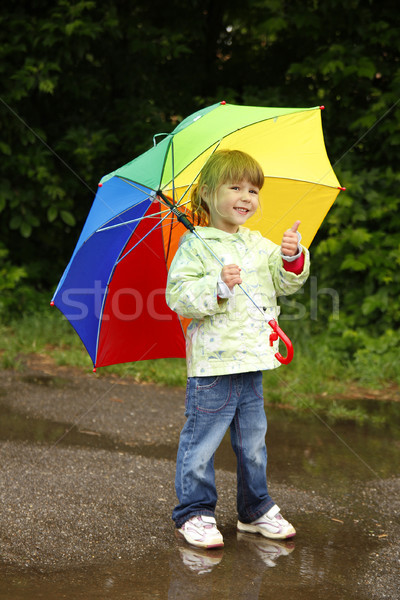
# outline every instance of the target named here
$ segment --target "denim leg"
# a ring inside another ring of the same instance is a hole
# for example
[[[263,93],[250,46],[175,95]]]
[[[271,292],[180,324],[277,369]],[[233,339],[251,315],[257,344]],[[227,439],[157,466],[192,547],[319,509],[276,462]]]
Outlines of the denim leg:
[[[179,504],[174,508],[172,517],[177,527],[181,527],[186,520],[195,515],[207,515],[214,516],[217,499],[217,494],[215,484],[214,455],[224,436],[234,416],[236,407],[232,397],[231,382],[230,376],[213,376],[209,377],[193,377],[188,380],[186,399],[186,413],[187,420],[181,432],[177,458],[175,486]]]
[[[249,523],[263,515],[275,504],[268,492],[266,471],[267,467],[267,453],[265,439],[267,428],[267,421],[264,406],[261,372],[243,374],[242,386],[235,416],[230,428],[232,446],[237,457],[237,507],[239,518],[242,522]]]

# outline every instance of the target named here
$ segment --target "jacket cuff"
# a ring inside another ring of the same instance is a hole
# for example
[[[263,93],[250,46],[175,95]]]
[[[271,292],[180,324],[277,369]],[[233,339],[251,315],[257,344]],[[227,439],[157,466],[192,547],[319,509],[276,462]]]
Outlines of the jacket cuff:
[[[231,291],[230,289],[225,282],[222,281],[221,275],[219,275],[217,283],[217,297],[221,299],[224,299],[234,297],[234,291]]]
[[[295,259],[290,261],[283,257],[283,264],[284,268],[287,272],[291,272],[297,275],[301,274],[303,270],[305,261],[305,258],[303,253],[301,253],[300,256],[294,257],[290,257]]]

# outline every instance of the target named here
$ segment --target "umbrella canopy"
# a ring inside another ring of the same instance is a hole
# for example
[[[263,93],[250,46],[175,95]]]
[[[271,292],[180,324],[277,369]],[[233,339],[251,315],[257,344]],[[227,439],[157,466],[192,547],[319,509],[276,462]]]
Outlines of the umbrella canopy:
[[[71,259],[60,281],[52,301],[70,321],[85,345],[95,367],[147,359],[185,356],[184,332],[187,322],[171,311],[166,304],[164,295],[169,267],[185,229],[157,192],[171,199],[183,212],[191,213],[186,208],[190,201],[190,191],[207,159],[215,150],[228,149],[242,150],[253,156],[261,165],[265,174],[265,182],[260,195],[261,209],[245,224],[280,245],[283,232],[300,219],[304,246],[308,247],[341,188],[328,159],[323,138],[320,107],[306,108],[281,108],[236,106],[221,102],[197,112],[185,119],[169,134],[156,135],[154,147],[127,164],[102,178],[93,204]]]

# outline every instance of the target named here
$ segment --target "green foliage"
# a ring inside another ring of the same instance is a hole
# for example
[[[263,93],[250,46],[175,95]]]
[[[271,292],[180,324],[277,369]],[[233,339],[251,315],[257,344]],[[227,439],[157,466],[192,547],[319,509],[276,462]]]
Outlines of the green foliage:
[[[24,268],[13,265],[9,259],[9,251],[0,243],[0,319],[5,316],[9,315],[12,308],[15,304],[14,294],[21,282],[26,276],[26,272]]]
[[[373,327],[376,334],[380,335],[389,327],[398,328],[400,323],[400,276],[399,272],[400,250],[400,198],[394,191],[400,188],[400,175],[388,167],[381,170],[376,168],[353,175],[347,172],[343,173],[345,180],[351,177],[351,188],[340,195],[334,208],[328,216],[319,235],[321,239],[314,252],[314,269],[323,273],[324,280],[329,281],[329,286],[336,289],[340,295],[343,314],[341,318],[351,327]]]

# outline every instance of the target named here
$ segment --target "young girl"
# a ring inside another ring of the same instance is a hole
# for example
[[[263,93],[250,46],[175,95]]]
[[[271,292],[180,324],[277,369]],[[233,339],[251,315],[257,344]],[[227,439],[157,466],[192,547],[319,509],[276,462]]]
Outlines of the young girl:
[[[202,226],[195,229],[224,264],[223,269],[204,243],[191,233],[184,234],[169,271],[166,293],[167,305],[179,314],[192,319],[187,330],[187,368],[188,374],[185,413],[187,420],[181,432],[177,460],[175,485],[179,503],[173,511],[172,517],[180,533],[192,545],[205,548],[223,547],[223,537],[217,528],[214,514],[217,501],[214,467],[214,454],[229,427],[231,442],[237,458],[237,503],[239,531],[259,533],[269,538],[285,539],[295,535],[295,528],[281,516],[279,508],[269,496],[266,477],[267,457],[265,439],[267,424],[263,401],[262,371],[280,366],[274,355],[278,350],[278,341],[271,347],[269,341],[270,327],[267,322],[279,314],[276,297],[296,292],[308,278],[309,256],[306,249],[299,246],[298,221],[284,234],[281,246],[242,226],[258,209],[260,191],[265,179],[260,165],[243,151],[216,151],[204,166],[192,198],[192,208]],[[242,284],[264,312],[265,318],[237,285]]]

